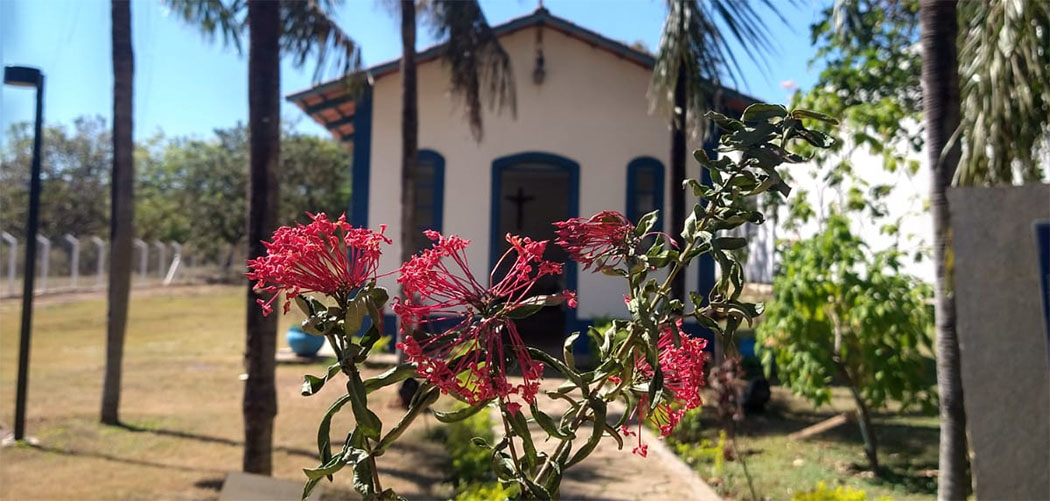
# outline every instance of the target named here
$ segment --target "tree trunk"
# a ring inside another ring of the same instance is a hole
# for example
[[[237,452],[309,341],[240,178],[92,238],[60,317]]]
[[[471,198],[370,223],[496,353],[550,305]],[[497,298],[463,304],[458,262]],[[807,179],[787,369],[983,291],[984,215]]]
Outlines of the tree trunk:
[[[415,245],[418,229],[414,210],[416,187],[415,177],[417,169],[418,155],[418,113],[417,76],[415,56],[416,21],[415,0],[400,0],[401,20],[402,55],[401,64],[402,88],[402,113],[401,206],[400,230],[401,262],[408,262],[416,251]],[[398,349],[398,360],[404,363],[404,354]]]
[[[672,116],[671,145],[671,177],[670,234],[679,243],[680,249],[684,243],[681,235],[683,230],[686,216],[684,183],[686,175],[686,109],[688,102],[686,91],[686,77],[684,68],[679,68],[675,83]],[[685,273],[679,273],[672,282],[671,297],[685,300],[686,278]]]
[[[846,381],[858,411],[858,423],[864,444],[866,456],[871,470],[877,477],[880,473],[880,469],[877,454],[877,438],[872,423],[869,409],[863,400],[863,398],[852,377],[842,362],[836,361],[836,364],[839,368],[841,376]]]
[[[936,268],[935,299],[935,316],[937,339],[937,376],[940,401],[940,417],[941,425],[938,494],[940,500],[965,499],[969,488],[966,428],[958,339],[955,329],[955,306],[951,283],[951,271],[947,266],[951,234],[951,225],[946,194],[959,160],[958,144],[944,152],[945,146],[959,124],[959,101],[957,47],[958,20],[956,0],[923,0],[920,5],[923,104],[926,129],[926,145],[931,175],[930,202],[934,233],[934,261]]]
[[[280,22],[280,2],[259,0],[248,2],[248,21],[250,37],[249,58],[249,118],[250,172],[248,190],[247,230],[249,259],[265,255],[266,250],[261,242],[270,238],[277,225],[278,203],[277,171],[279,155],[280,54],[279,50]],[[243,403],[245,442],[243,468],[245,472],[269,475],[272,470],[272,435],[274,418],[277,412],[275,385],[275,364],[277,316],[264,317],[256,301],[260,297],[253,289],[253,283],[247,282],[247,297],[245,369],[247,374]]]
[[[131,32],[130,2],[126,0],[113,0],[111,4],[112,61],[114,74],[113,107],[113,160],[111,186],[111,203],[109,268],[106,359],[101,410],[101,423],[118,425],[123,353],[130,294],[134,211],[133,119],[133,89],[134,59]]]

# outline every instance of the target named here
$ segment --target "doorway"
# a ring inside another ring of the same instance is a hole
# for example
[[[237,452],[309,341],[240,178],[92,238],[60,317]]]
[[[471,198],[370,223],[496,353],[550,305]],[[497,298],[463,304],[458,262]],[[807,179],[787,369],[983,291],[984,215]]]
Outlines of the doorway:
[[[490,265],[494,265],[509,247],[504,236],[509,233],[537,240],[551,240],[545,251],[545,259],[566,264],[562,276],[542,278],[533,289],[534,294],[556,294],[566,289],[576,290],[577,269],[561,248],[553,243],[555,236],[553,222],[578,216],[579,184],[579,168],[576,162],[561,156],[547,153],[530,152],[500,158],[493,162],[492,214],[490,238]],[[576,311],[563,306],[545,308],[529,318],[517,321],[518,330],[525,341],[558,354],[568,329],[575,325]],[[496,270],[495,278],[499,279],[506,270]]]

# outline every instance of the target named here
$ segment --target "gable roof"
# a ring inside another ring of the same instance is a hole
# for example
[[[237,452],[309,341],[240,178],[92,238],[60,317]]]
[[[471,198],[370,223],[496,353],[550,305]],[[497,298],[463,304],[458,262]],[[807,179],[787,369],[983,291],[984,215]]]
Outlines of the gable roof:
[[[289,94],[286,99],[295,104],[317,122],[326,128],[338,139],[345,142],[351,141],[353,136],[353,122],[356,106],[345,77],[340,77],[320,84],[309,89]],[[558,31],[567,36],[576,39],[649,70],[653,68],[656,60],[652,55],[551,14],[547,9],[541,7],[532,13],[493,27],[496,37],[502,37],[530,27],[540,26]],[[397,58],[360,71],[373,80],[399,71],[401,58]],[[748,105],[757,102],[755,98],[742,94],[735,90],[723,87],[727,104],[731,108],[741,110]],[[441,58],[446,44],[437,44],[417,53],[416,57],[417,65]]]

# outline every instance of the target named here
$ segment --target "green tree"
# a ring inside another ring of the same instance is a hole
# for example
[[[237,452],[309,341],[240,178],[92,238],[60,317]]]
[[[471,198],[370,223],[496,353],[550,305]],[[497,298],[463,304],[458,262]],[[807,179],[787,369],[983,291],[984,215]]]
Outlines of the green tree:
[[[103,117],[83,117],[75,118],[71,127],[61,126],[44,127],[43,155],[41,179],[42,189],[40,220],[40,232],[46,236],[56,237],[69,233],[79,236],[90,235],[104,236],[107,232],[109,201],[109,171],[112,161],[112,135]],[[19,238],[25,238],[25,224],[28,205],[28,181],[31,163],[33,124],[29,122],[12,123],[6,131],[0,166],[0,227]]]
[[[315,78],[322,74],[329,57],[335,56],[342,73],[360,66],[360,55],[357,45],[329,16],[338,0],[280,1],[205,0],[168,0],[176,14],[211,36],[221,33],[225,42],[239,48],[246,28],[249,41],[248,83],[250,155],[249,197],[247,221],[248,258],[255,258],[266,254],[262,242],[277,228],[277,169],[279,159],[280,59],[283,50],[298,67],[313,57],[318,62]],[[276,349],[276,318],[263,316],[256,303],[259,298],[251,283],[247,283],[247,325],[245,361],[248,376],[243,401],[245,428],[245,446],[243,467],[246,472],[270,474],[272,470],[272,442],[273,420],[277,412],[274,378],[274,353]]]
[[[753,5],[758,2],[776,13],[775,4],[766,0],[756,2],[723,0],[668,0],[669,11],[664,26],[653,72],[649,93],[653,108],[666,112],[671,117],[671,198],[669,211],[670,233],[677,238],[682,233],[686,207],[684,190],[678,189],[686,179],[686,130],[691,120],[706,137],[708,126],[702,118],[705,110],[718,110],[720,98],[718,85],[723,75],[740,76],[740,67],[732,48],[732,42],[736,42],[748,56],[754,57],[770,48],[769,31]],[[673,282],[672,295],[678,298],[684,298],[686,277],[680,276]],[[724,35],[727,31],[731,38]]]
[[[885,406],[890,399],[902,402],[902,406],[932,405],[935,395],[929,370],[931,366],[931,313],[926,304],[932,294],[928,285],[901,272],[900,255],[894,250],[871,252],[862,240],[850,231],[850,220],[841,213],[828,218],[822,231],[811,238],[795,242],[783,250],[774,285],[774,297],[766,311],[765,321],[757,328],[757,339],[767,371],[776,363],[777,376],[796,394],[808,398],[817,406],[830,400],[832,381],[839,381],[848,386],[856,404],[866,454],[872,471],[878,472],[877,439],[871,421],[871,411]]]
[[[904,146],[916,154],[925,145],[932,176],[930,206],[934,229],[934,262],[937,272],[938,372],[942,411],[942,431],[939,495],[943,500],[965,497],[967,482],[965,421],[953,301],[950,286],[950,223],[944,194],[948,186],[1033,182],[1044,179],[1048,158],[1037,156],[1048,147],[1050,135],[1050,52],[1050,6],[1044,2],[965,1],[958,10],[954,1],[837,0],[812,29],[819,56],[827,66],[816,86],[796,104],[844,118],[844,129],[853,131],[854,144],[867,144],[876,153],[883,152],[888,169],[898,166]]]

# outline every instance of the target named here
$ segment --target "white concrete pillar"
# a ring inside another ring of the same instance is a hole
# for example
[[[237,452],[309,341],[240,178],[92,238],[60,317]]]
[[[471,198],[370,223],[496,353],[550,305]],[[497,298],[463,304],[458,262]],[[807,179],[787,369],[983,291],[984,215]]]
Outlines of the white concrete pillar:
[[[76,288],[78,284],[79,272],[79,267],[80,247],[79,240],[71,234],[66,233],[63,238],[70,246],[71,284],[71,288]]]
[[[99,236],[93,236],[90,238],[96,247],[97,253],[96,278],[95,283],[95,287],[98,288],[102,287],[105,268],[105,243]]]
[[[9,295],[16,295],[15,275],[17,248],[17,239],[12,235],[6,232],[1,232],[0,236],[9,246],[10,249],[8,257],[7,270],[8,292]]]
[[[49,271],[51,244],[51,240],[37,233],[36,238],[38,243],[41,247],[40,257],[41,261],[39,290],[43,292],[47,290],[47,282]]]

